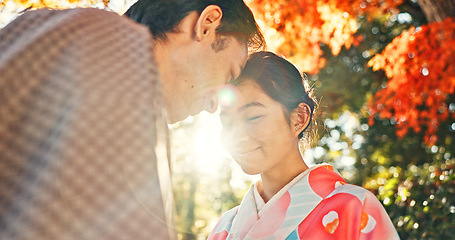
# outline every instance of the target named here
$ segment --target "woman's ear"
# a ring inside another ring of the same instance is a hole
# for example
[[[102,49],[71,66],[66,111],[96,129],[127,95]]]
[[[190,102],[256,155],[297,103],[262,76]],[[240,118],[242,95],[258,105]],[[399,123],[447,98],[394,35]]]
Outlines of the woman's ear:
[[[222,17],[222,11],[220,7],[215,5],[209,5],[202,11],[196,23],[195,29],[196,37],[197,41],[201,41],[206,38],[209,37],[213,37],[213,40],[216,36],[216,28],[220,25]]]
[[[296,109],[291,113],[291,126],[295,137],[298,137],[301,132],[307,128],[310,123],[311,115],[311,109],[308,104],[304,103],[300,103]]]

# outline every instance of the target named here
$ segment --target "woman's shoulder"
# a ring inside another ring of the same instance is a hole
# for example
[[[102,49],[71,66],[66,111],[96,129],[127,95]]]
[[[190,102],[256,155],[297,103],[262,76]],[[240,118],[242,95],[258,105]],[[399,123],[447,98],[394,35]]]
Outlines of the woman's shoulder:
[[[237,214],[238,212],[239,206],[236,206],[222,214],[220,221],[232,221]]]
[[[227,235],[226,235],[230,230],[232,223],[234,219],[237,214],[239,206],[237,206],[233,208],[224,213],[221,217],[212,231],[208,239],[225,239]],[[217,236],[221,234],[221,235],[225,237],[218,238],[221,236]]]
[[[353,196],[354,196],[362,202],[366,202],[364,201],[369,200],[379,201],[374,194],[370,191],[362,187],[355,185],[346,183],[336,187],[333,192],[328,195],[327,195],[326,199],[332,198],[336,195],[338,195],[343,194],[341,195],[347,194]]]

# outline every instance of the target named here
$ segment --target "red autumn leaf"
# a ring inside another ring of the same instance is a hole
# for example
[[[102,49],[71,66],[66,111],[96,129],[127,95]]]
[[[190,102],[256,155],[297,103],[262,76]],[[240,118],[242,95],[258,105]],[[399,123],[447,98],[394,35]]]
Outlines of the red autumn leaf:
[[[418,30],[414,28],[404,32],[390,43],[381,54],[377,55],[370,60],[369,65],[374,70],[383,69],[389,79],[387,87],[377,92],[374,100],[370,102],[370,124],[377,114],[381,118],[393,117],[397,119],[406,119],[406,121],[396,121],[397,136],[403,137],[410,129],[416,132],[421,131],[422,125],[426,127],[424,140],[429,145],[434,144],[437,138],[435,134],[439,126],[439,122],[448,118],[450,114],[446,103],[447,97],[455,92],[455,70],[452,59],[455,54],[455,18],[446,18],[442,23],[434,22],[422,27]],[[392,102],[400,102],[400,104],[389,104]],[[451,114],[455,117],[455,113]]]
[[[362,40],[361,36],[356,37],[357,27],[357,17],[361,15],[372,17],[385,11],[394,12],[396,7],[402,4],[404,0],[289,0],[285,1],[267,0],[252,0],[246,1],[253,11],[260,24],[264,31],[265,36],[268,41],[269,49],[285,56],[297,65],[300,69],[309,73],[317,73],[325,64],[325,60],[322,56],[321,43],[328,45],[334,55],[337,55],[343,47],[349,48],[353,45],[359,44]]]

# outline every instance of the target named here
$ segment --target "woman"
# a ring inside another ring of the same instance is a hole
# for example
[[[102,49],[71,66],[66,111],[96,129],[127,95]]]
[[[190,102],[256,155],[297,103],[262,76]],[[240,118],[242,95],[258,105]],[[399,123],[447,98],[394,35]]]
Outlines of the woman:
[[[360,239],[399,239],[395,229],[383,207],[373,194],[363,188],[349,184],[329,165],[319,165],[309,168],[302,159],[299,148],[299,139],[307,139],[316,103],[306,89],[305,80],[294,66],[284,59],[270,52],[259,52],[251,56],[238,80],[233,83],[238,97],[235,103],[227,104],[222,102],[221,118],[223,126],[223,142],[230,153],[246,174],[260,174],[261,180],[251,186],[240,205],[225,213],[209,237],[209,239]]]

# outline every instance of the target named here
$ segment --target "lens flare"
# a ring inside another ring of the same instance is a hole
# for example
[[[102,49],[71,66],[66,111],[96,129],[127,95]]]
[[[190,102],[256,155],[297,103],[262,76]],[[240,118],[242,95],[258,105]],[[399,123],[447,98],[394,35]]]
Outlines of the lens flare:
[[[230,85],[228,85],[219,90],[217,94],[218,102],[221,107],[229,107],[233,106],[237,103],[238,99],[238,95],[236,90],[234,86]]]

